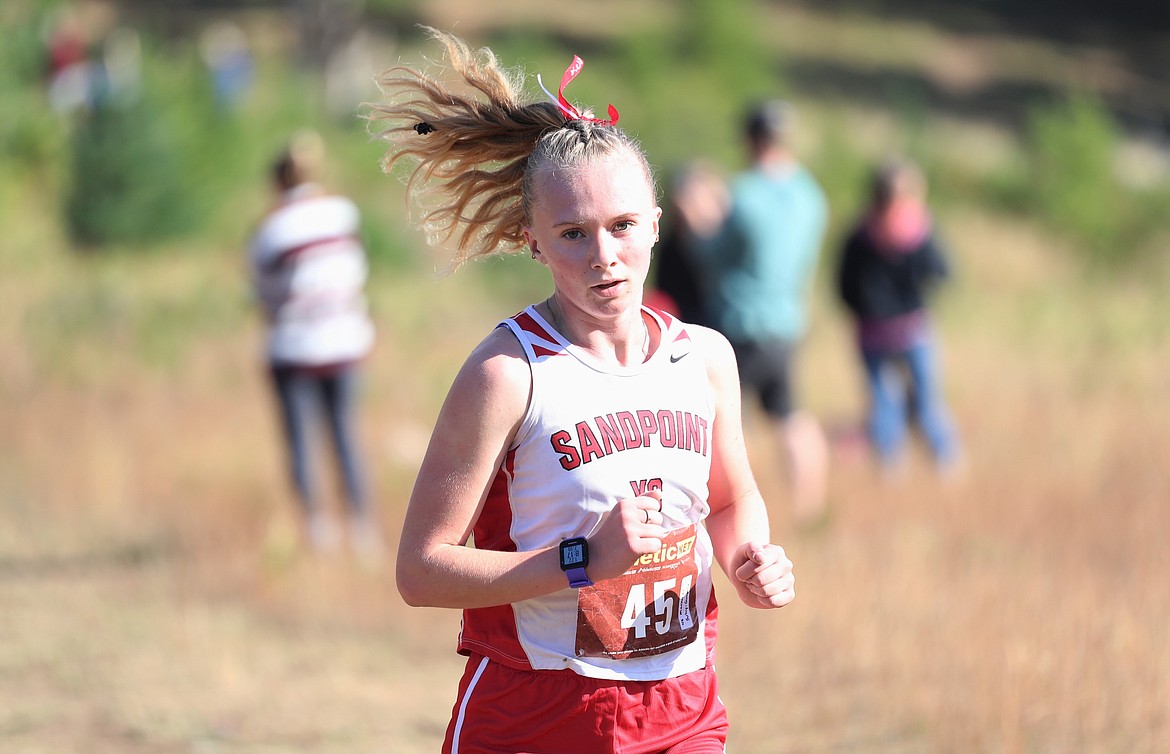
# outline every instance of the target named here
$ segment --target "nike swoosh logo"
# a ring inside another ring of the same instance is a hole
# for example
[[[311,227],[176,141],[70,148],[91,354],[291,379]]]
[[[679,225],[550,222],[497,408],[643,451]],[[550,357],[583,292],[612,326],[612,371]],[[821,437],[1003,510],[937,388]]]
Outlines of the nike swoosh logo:
[[[687,356],[690,352],[688,351],[680,355],[670,355],[670,363],[676,363]]]

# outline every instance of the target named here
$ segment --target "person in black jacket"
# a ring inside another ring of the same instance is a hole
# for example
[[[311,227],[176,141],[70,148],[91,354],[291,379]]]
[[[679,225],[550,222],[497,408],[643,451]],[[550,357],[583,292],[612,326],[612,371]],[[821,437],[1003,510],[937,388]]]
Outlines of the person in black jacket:
[[[886,471],[896,470],[902,462],[909,418],[918,423],[940,472],[956,470],[960,454],[958,439],[942,394],[936,339],[926,311],[931,292],[950,275],[945,253],[936,237],[926,202],[926,181],[920,169],[908,160],[894,159],[882,164],[873,175],[869,205],[845,242],[838,267],[838,294],[855,319],[858,346],[867,379],[870,401],[867,432],[879,464]]]
[[[727,187],[715,167],[702,160],[695,160],[681,166],[672,180],[672,189],[662,222],[662,238],[656,246],[652,288],[647,292],[646,303],[669,312],[687,323],[711,327],[711,319],[706,306],[707,291],[696,249],[701,234],[722,221],[727,211]],[[692,227],[692,222],[700,222],[701,228]]]

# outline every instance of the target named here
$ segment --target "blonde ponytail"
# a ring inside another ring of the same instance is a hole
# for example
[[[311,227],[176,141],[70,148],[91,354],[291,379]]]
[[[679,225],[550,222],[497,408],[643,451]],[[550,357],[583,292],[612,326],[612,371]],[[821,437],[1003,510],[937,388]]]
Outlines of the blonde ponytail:
[[[382,74],[377,80],[387,102],[371,105],[366,118],[376,130],[375,136],[389,145],[380,164],[389,174],[400,161],[415,163],[406,181],[408,203],[422,214],[414,216],[432,246],[454,246],[453,269],[472,259],[516,251],[524,247],[523,229],[530,219],[535,175],[545,166],[566,167],[625,148],[641,161],[649,178],[650,170],[642,149],[618,128],[579,120],[568,120],[557,104],[549,101],[520,102],[521,75],[503,70],[490,48],[470,49],[463,41],[446,32],[427,27],[427,32],[444,46],[450,67],[473,92],[457,93],[440,80],[411,66],[398,66]]]

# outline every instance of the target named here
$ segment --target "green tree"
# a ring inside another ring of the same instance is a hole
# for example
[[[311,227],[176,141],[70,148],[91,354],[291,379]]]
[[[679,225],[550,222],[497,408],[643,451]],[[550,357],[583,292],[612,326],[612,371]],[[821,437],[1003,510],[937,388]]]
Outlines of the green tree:
[[[195,223],[194,210],[183,185],[177,146],[169,136],[160,116],[145,98],[130,102],[108,101],[98,105],[79,122],[72,138],[71,168],[72,182],[65,199],[65,214],[71,237],[78,244],[94,247],[120,243],[143,244],[175,237],[192,229]]]
[[[1059,104],[1036,109],[1030,114],[1028,134],[1037,210],[1060,231],[1085,243],[1096,256],[1118,256],[1124,251],[1116,247],[1126,221],[1124,193],[1115,176],[1114,163],[1118,140],[1117,129],[1107,109],[1100,102],[1081,95]]]

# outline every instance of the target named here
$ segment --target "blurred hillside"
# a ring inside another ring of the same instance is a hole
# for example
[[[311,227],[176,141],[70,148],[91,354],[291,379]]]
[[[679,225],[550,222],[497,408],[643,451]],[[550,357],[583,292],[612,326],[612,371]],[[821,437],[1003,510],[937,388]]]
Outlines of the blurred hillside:
[[[94,56],[131,30],[145,74],[141,109],[127,119],[137,130],[133,142],[157,145],[152,157],[110,156],[112,163],[159,165],[156,187],[167,172],[194,179],[173,199],[189,216],[173,218],[180,235],[195,227],[237,238],[244,229],[229,208],[256,203],[255,180],[280,141],[298,126],[315,125],[337,146],[336,179],[372,206],[389,206],[390,215],[370,226],[377,255],[404,259],[400,201],[385,201],[395,188],[371,172],[378,155],[357,117],[363,103],[378,99],[374,75],[399,61],[420,62],[430,53],[418,23],[450,28],[526,67],[532,91],[536,72],[558,71],[573,52],[586,57],[592,74],[578,81],[574,95],[585,104],[617,103],[628,129],[642,138],[665,177],[691,156],[707,155],[732,170],[741,165],[734,125],[746,102],[781,95],[800,105],[802,153],[825,182],[840,220],[854,209],[867,165],[891,152],[908,153],[927,165],[938,201],[976,204],[1035,219],[1074,244],[1101,269],[1155,255],[1170,195],[1170,18],[1166,5],[1129,0],[1102,10],[1093,4],[913,2],[754,2],[750,0],[660,0],[630,5],[610,0],[564,6],[527,0],[475,3],[464,0],[299,0],[292,2],[218,0],[159,3],[106,0],[14,0],[0,12],[13,33],[2,43],[7,72],[0,84],[15,116],[0,126],[0,150],[36,174],[52,177],[67,204],[69,191],[87,193],[79,159],[94,154],[80,145],[93,118],[52,119],[37,89],[44,85],[45,43],[66,14],[73,13]],[[211,53],[231,41],[249,55],[248,89],[226,110],[208,68]]]
[[[968,71],[958,64],[948,75],[946,62],[937,68],[940,86],[933,94],[936,105],[956,107],[956,113],[969,117],[1000,116],[1019,124],[1019,111],[1013,113],[1010,105],[1063,88],[1080,88],[1100,95],[1119,119],[1137,132],[1165,133],[1170,113],[1170,46],[1170,7],[1155,0],[1128,0],[1105,4],[1083,0],[1071,2],[986,0],[978,3],[955,2],[828,0],[830,2],[798,3],[806,8],[852,16],[868,16],[892,23],[929,27],[957,41],[952,56],[969,61]],[[1037,51],[1043,46],[1065,59],[1052,58],[1028,67],[1010,51],[1031,45]],[[997,81],[999,71],[1008,81]]]
[[[127,1],[119,5],[155,26],[179,33],[211,14],[268,8],[300,15],[302,28],[317,27],[306,34],[300,50],[306,58],[324,61],[330,48],[358,28],[391,33],[421,22],[444,25],[486,39],[526,30],[551,32],[563,42],[593,49],[612,41],[623,24],[598,21],[651,18],[671,24],[679,17],[710,21],[730,27],[727,17],[753,17],[762,24],[756,32],[734,29],[740,38],[757,34],[781,56],[793,88],[808,97],[848,97],[879,102],[897,89],[917,89],[930,105],[963,117],[996,118],[1020,125],[1025,100],[1073,87],[1100,95],[1119,119],[1135,130],[1165,131],[1170,115],[1170,8],[1156,0],[1125,0],[1116,3],[988,0],[981,2],[898,0],[761,0],[712,3],[701,0],[655,0],[633,9],[602,1],[587,12],[524,0],[477,4],[454,0],[422,3],[405,0],[208,0],[168,4],[163,11],[156,3]],[[932,49],[921,45],[902,45],[913,33],[947,42]],[[869,37],[856,36],[855,27],[871,26]]]

